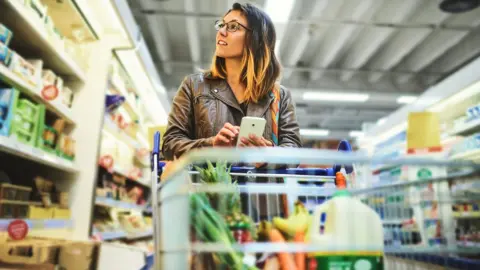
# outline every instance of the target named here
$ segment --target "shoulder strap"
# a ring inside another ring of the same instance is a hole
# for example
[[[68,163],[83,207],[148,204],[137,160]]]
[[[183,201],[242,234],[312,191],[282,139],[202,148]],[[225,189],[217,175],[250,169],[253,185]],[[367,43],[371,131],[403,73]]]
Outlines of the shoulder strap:
[[[272,140],[275,145],[279,145],[278,134],[278,123],[279,119],[280,103],[280,91],[275,86],[272,90],[272,94],[274,99],[272,103],[271,104],[272,126]]]

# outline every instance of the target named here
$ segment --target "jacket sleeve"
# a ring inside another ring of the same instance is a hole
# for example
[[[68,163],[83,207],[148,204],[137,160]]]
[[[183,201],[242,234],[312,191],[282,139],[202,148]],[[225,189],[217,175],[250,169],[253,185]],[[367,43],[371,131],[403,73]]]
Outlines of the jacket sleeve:
[[[282,87],[281,90],[281,99],[279,121],[278,125],[279,139],[279,147],[302,147],[302,143],[300,137],[299,130],[299,126],[296,118],[295,105],[291,95],[290,91]]]
[[[163,156],[166,160],[173,160],[175,156],[178,158],[187,152],[195,148],[208,147],[212,146],[213,138],[205,138],[199,139],[195,138],[195,118],[193,104],[192,78],[187,76],[183,81],[174,98],[171,110],[169,115],[167,128],[163,138],[162,152]]]

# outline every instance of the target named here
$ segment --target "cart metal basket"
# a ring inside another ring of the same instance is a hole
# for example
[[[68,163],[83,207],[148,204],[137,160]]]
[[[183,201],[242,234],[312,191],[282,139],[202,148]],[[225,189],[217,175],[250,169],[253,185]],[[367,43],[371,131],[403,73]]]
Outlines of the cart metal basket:
[[[279,258],[282,269],[333,269],[337,270],[390,269],[480,269],[480,166],[469,162],[454,162],[431,156],[389,160],[380,160],[349,151],[348,143],[344,142],[341,151],[275,148],[269,149],[206,149],[195,151],[176,161],[167,178],[160,182],[160,177],[164,163],[158,160],[159,133],[154,138],[155,145],[152,160],[152,201],[154,225],[154,269],[260,269],[273,258]],[[300,206],[309,212],[309,229],[305,233],[306,240],[299,242],[282,231],[283,241],[265,238],[265,227],[273,221],[297,214]],[[272,168],[259,170],[245,164],[268,162]],[[340,190],[337,182],[343,175],[346,179],[348,188]],[[390,178],[377,172],[384,170],[378,167],[388,168]],[[297,164],[308,165],[315,168],[297,168]],[[295,259],[295,265],[288,267],[288,260]],[[216,177],[210,178],[208,171],[215,172]],[[209,167],[204,165],[210,161],[216,164]],[[303,258],[303,264],[297,262]]]

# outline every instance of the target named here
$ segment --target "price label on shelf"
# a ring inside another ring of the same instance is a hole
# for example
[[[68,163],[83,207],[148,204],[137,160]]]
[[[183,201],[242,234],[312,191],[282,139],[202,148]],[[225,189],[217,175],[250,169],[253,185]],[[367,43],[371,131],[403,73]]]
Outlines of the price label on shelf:
[[[28,224],[23,220],[13,220],[8,226],[7,232],[11,239],[16,240],[22,240],[27,236],[29,228],[28,229]]]

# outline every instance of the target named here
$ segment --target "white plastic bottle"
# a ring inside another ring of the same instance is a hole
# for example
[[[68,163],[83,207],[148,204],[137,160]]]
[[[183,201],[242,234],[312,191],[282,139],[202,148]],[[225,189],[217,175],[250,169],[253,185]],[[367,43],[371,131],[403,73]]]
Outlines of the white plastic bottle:
[[[338,190],[331,199],[320,205],[315,208],[312,218],[312,222],[310,230],[310,240],[311,244],[317,244],[321,247],[321,251],[310,253],[308,260],[309,269],[336,270],[380,270],[384,269],[383,259],[384,237],[383,228],[381,219],[377,213],[367,205],[363,203],[358,199],[352,197],[348,191],[344,190]]]

